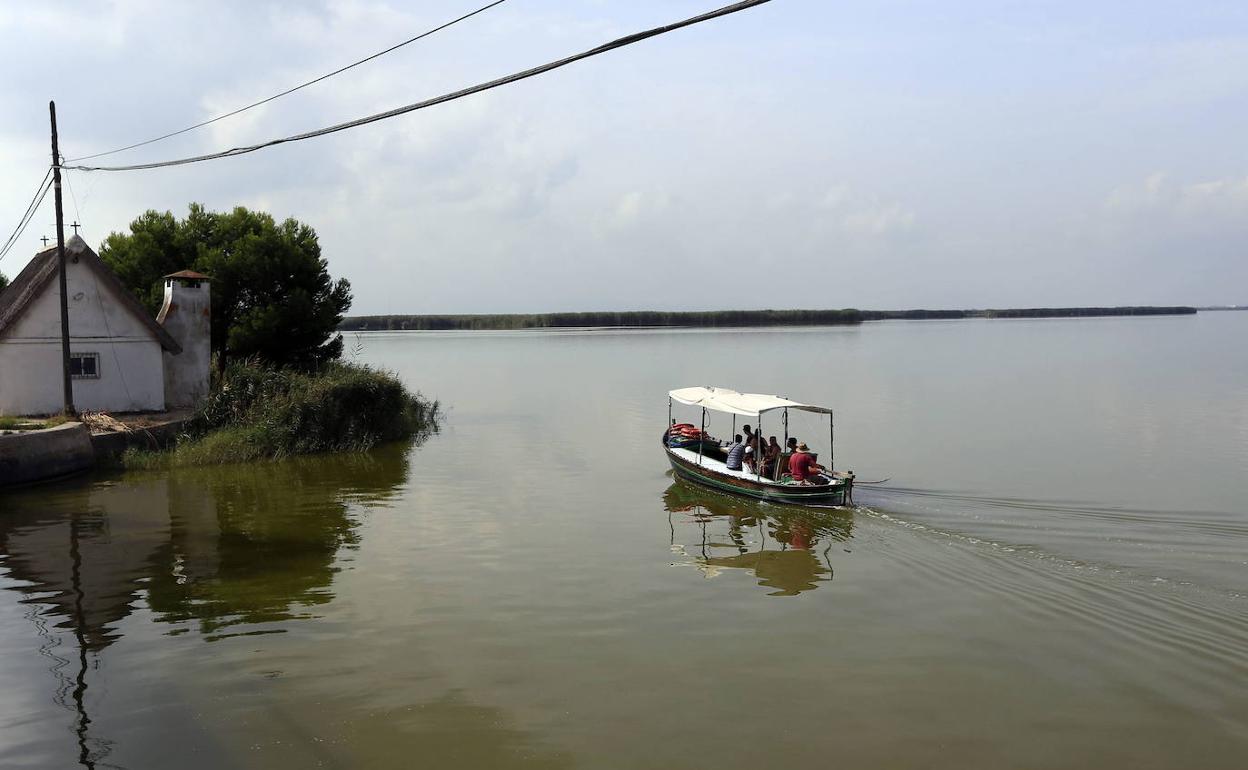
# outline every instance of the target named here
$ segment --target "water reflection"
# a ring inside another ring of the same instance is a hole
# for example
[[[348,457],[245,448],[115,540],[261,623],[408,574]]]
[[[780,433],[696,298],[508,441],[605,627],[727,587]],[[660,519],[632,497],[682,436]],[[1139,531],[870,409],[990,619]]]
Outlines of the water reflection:
[[[273,468],[248,467],[217,475],[202,469],[188,477],[170,479],[169,534],[147,587],[148,601],[160,620],[173,623],[192,621],[209,642],[232,635],[231,627],[246,627],[242,633],[268,633],[284,630],[271,624],[291,619],[313,617],[315,607],[330,600],[334,559],[339,550],[357,545],[356,522],[350,515],[352,501],[373,505],[392,497],[407,475],[406,459],[401,453],[339,457],[330,464],[325,460],[283,464],[275,477]]]
[[[692,558],[691,562],[708,578],[717,576],[724,569],[752,570],[760,586],[775,589],[770,596],[795,596],[832,579],[834,574],[829,555],[832,544],[850,539],[852,529],[852,513],[842,509],[814,509],[764,503],[702,489],[676,480],[663,494],[664,507],[669,513],[672,551]],[[693,544],[678,542],[678,524],[696,526],[700,540]]]
[[[358,544],[356,506],[379,506],[397,495],[408,475],[407,447],[395,446],[365,455],[299,459],[281,463],[128,475],[112,481],[82,481],[56,490],[34,489],[5,495],[0,503],[0,565],[30,608],[26,614],[42,640],[40,653],[51,661],[55,703],[75,713],[79,764],[92,768],[108,751],[108,742],[87,736],[90,723],[85,697],[89,670],[99,666],[101,653],[120,638],[124,624],[144,593],[157,621],[172,624],[175,635],[197,629],[206,642],[241,633],[280,633],[293,621],[314,616],[314,608],[332,599],[332,582],[338,551]]]
[[[0,524],[0,560],[9,575],[26,583],[17,588],[42,607],[41,615],[58,619],[55,628],[81,632],[88,650],[100,650],[115,640],[117,623],[128,615],[142,588],[161,622],[195,621],[207,640],[216,640],[229,626],[261,624],[310,616],[310,609],[329,600],[334,559],[339,549],[357,544],[351,504],[377,505],[393,497],[407,477],[407,456],[400,448],[376,453],[329,458],[306,458],[277,464],[191,469],[159,474],[129,474],[119,481],[88,483],[59,491],[51,503],[35,490],[5,498]]]

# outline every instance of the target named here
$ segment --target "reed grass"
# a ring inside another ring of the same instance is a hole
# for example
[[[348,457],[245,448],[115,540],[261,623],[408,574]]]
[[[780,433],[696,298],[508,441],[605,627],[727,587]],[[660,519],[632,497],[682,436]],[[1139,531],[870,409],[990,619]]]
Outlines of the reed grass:
[[[134,469],[176,466],[210,465],[275,460],[294,455],[334,452],[363,452],[380,444],[436,432],[440,416],[438,403],[409,392],[394,374],[359,365],[334,362],[310,373],[278,368],[251,361],[232,363],[189,421],[185,434],[169,452],[130,450],[122,458],[123,466]]]

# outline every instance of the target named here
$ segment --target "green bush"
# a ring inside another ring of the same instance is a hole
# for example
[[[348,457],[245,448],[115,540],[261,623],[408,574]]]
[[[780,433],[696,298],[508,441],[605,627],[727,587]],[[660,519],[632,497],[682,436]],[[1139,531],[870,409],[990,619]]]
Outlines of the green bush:
[[[365,451],[383,443],[437,432],[439,405],[411,393],[394,374],[354,364],[330,363],[312,373],[276,368],[252,360],[232,363],[188,423],[186,434],[173,451],[164,456],[143,452],[129,452],[122,460],[128,468],[148,468],[167,464],[180,465],[226,464],[324,452]]]

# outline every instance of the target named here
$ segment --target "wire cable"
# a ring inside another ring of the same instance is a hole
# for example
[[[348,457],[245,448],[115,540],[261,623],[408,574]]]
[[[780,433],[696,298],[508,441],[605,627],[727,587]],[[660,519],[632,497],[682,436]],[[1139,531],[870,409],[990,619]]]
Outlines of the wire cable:
[[[662,34],[732,14],[764,4],[771,0],[743,0],[684,20],[623,37],[583,52],[519,72],[429,99],[350,121],[303,133],[208,154],[157,162],[119,166],[66,166],[65,168],[84,171],[129,171],[151,169],[195,163],[246,154],[272,146],[314,138],[376,122],[451,101],[539,75],[585,59],[625,47]]]
[[[34,216],[52,184],[50,183],[43,186],[33,208],[28,215],[19,225],[17,230],[12,234],[11,239],[0,251],[0,260],[4,259],[16,244]]]
[[[258,101],[188,127],[146,140],[108,151],[73,158],[66,162],[74,162],[107,156],[154,143],[189,132],[270,102],[337,75],[457,24],[501,4],[507,0],[497,0],[448,22],[338,69]]]
[[[7,249],[21,227],[23,223],[31,213],[31,209],[36,206],[36,199],[40,198],[40,195],[43,189],[52,173],[52,169],[50,166],[44,177],[39,184],[36,190],[34,197],[19,221],[19,224],[6,240],[4,246],[0,248],[0,252]]]
[[[73,189],[71,180],[70,178],[72,175],[68,173],[63,173],[63,177],[67,190],[69,191],[74,208],[75,216],[75,224],[79,224],[82,218],[79,209],[75,194]],[[77,229],[75,229],[73,233],[77,234]],[[64,163],[64,158],[62,158],[62,163]]]
[[[38,209],[51,185],[50,178],[53,170],[49,168],[26,211],[23,215],[17,226],[0,249],[0,261],[6,256],[20,237]]]

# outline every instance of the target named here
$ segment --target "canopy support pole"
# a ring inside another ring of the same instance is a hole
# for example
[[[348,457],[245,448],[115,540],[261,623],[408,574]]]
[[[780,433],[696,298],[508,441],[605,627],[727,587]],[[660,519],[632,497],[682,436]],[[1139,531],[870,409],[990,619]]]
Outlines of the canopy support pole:
[[[760,483],[761,477],[762,458],[765,450],[762,436],[763,436],[762,426],[761,422],[762,418],[762,412],[760,411],[758,417],[758,424],[756,430],[756,448],[754,454],[754,461],[756,473],[756,483]]]
[[[787,406],[783,411],[784,439],[784,445],[783,450],[787,451],[788,440],[789,436],[788,429],[788,421],[789,419]]]
[[[706,439],[706,434],[705,430],[706,426],[706,408],[702,407],[701,431],[702,431],[699,437],[699,450],[698,463],[700,467],[702,464],[702,458],[704,446]]]
[[[669,395],[668,412],[668,429],[670,430],[671,426],[673,423],[672,415],[673,407],[673,402],[671,397]]]
[[[828,470],[830,475],[834,472],[834,425],[833,414],[831,410],[829,410],[829,436],[830,446]]]
[[[736,418],[735,412],[732,416],[732,437],[735,441]]]

